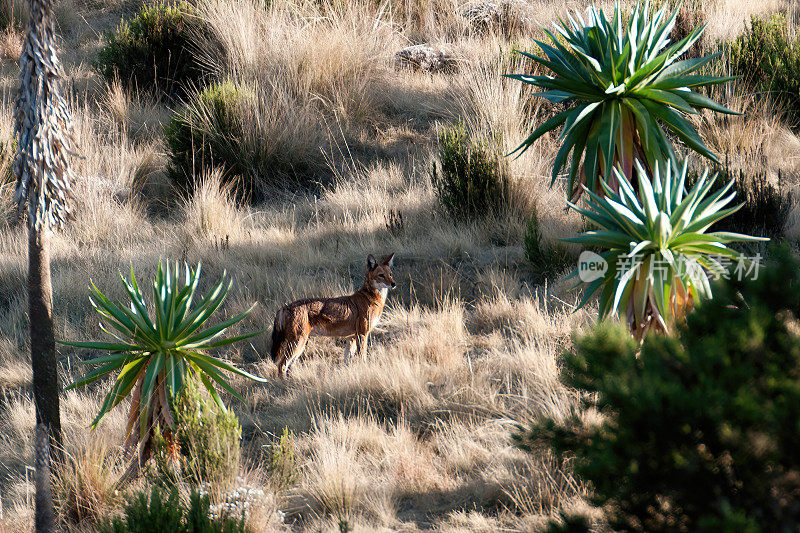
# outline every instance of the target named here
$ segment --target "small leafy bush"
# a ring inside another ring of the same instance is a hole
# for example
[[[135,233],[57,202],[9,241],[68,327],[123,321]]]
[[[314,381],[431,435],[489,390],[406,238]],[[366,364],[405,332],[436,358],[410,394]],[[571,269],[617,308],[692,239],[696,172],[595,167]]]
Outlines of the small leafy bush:
[[[199,20],[193,16],[191,6],[186,2],[173,3],[161,3],[144,5],[136,16],[130,21],[122,20],[115,32],[108,32],[105,37],[106,44],[100,51],[94,66],[108,80],[118,77],[125,88],[148,89],[154,87],[169,96],[183,96],[188,88],[201,83],[205,75],[193,49],[192,32],[201,31]]]
[[[577,413],[565,423],[549,420],[537,421],[514,436],[518,446],[531,451],[550,446],[558,455],[573,457],[576,474],[593,487],[592,504],[604,508],[607,524],[613,531],[688,532],[786,532],[800,529],[800,379],[800,264],[786,248],[770,248],[771,261],[762,267],[756,280],[733,278],[715,287],[715,299],[703,301],[678,329],[677,337],[647,336],[637,357],[638,344],[617,324],[604,322],[576,342],[575,353],[565,353],[563,380],[583,392],[586,406],[603,414],[601,423],[585,425]]]
[[[789,115],[792,120],[800,120],[800,37],[790,39],[787,28],[787,22],[784,14],[775,14],[766,19],[752,16],[750,27],[729,46],[730,68],[732,75],[741,76],[747,83],[759,90],[770,93],[777,101],[787,106]]]
[[[202,496],[195,491],[191,494],[188,508],[183,505],[178,496],[177,490],[172,490],[166,500],[158,488],[153,487],[149,498],[146,492],[137,493],[125,506],[123,515],[101,525],[99,529],[100,533],[160,533],[164,532],[177,533],[244,533],[249,531],[243,520],[226,517],[211,520],[209,496]]]
[[[505,204],[506,190],[497,158],[486,145],[474,142],[470,139],[462,123],[441,132],[439,136],[439,167],[434,163],[431,177],[440,203],[449,216],[457,220],[468,221],[483,218],[495,212]]]
[[[251,95],[239,86],[229,82],[215,84],[205,89],[184,105],[182,109],[173,116],[165,129],[166,138],[170,152],[170,166],[169,171],[174,183],[184,190],[191,193],[194,189],[194,176],[200,176],[205,170],[222,169],[224,181],[229,182],[232,176],[244,176],[250,174],[251,168],[242,152],[243,122],[241,110],[243,99]]]
[[[182,481],[198,484],[205,482],[218,486],[235,478],[239,471],[241,430],[237,417],[231,410],[223,411],[212,401],[203,396],[201,387],[195,378],[191,377],[186,382],[181,396],[176,402],[173,410],[175,418],[177,450],[171,449],[168,442],[161,438],[157,439],[154,468],[157,480],[173,486]]]
[[[565,247],[558,244],[550,244],[543,242],[538,215],[535,210],[528,220],[526,232],[524,238],[524,245],[525,255],[531,266],[533,271],[535,283],[543,283],[544,281],[563,272],[574,263],[575,257]]]
[[[265,447],[266,465],[267,472],[274,485],[280,488],[288,487],[294,484],[297,480],[299,463],[295,453],[294,434],[288,428],[284,428],[283,433],[277,441]]]

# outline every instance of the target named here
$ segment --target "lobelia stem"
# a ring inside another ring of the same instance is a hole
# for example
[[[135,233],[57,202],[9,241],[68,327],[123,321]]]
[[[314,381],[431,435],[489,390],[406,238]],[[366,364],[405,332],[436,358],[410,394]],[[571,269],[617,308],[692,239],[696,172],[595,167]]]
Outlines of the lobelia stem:
[[[43,425],[50,438],[50,446],[54,463],[60,463],[62,444],[59,403],[59,386],[52,311],[52,293],[49,250],[49,231],[29,229],[29,275],[28,280],[31,357],[37,424]]]

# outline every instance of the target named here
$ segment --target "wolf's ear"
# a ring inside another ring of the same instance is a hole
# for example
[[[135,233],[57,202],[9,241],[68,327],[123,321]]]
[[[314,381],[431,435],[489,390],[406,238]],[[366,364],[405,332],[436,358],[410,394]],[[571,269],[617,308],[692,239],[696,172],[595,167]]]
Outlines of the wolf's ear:
[[[393,263],[395,254],[393,253],[392,253],[387,256],[385,256],[382,260],[382,264],[391,267],[393,266]]]
[[[367,260],[367,262],[368,270],[372,271],[373,270],[377,267],[377,263],[373,255],[369,253]]]

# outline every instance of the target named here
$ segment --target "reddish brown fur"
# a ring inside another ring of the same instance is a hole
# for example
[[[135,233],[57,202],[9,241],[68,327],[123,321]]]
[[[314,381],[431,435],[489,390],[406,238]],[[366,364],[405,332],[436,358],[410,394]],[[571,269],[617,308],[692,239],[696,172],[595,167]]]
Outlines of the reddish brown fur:
[[[369,254],[365,281],[361,288],[351,295],[332,298],[310,299],[298,300],[283,307],[277,312],[274,323],[272,337],[272,358],[278,366],[278,373],[281,378],[286,378],[291,366],[303,353],[310,334],[350,338],[344,359],[349,360],[355,343],[359,356],[365,355],[369,335],[381,316],[386,299],[388,289],[395,287],[391,270],[394,254],[390,254],[379,263]]]

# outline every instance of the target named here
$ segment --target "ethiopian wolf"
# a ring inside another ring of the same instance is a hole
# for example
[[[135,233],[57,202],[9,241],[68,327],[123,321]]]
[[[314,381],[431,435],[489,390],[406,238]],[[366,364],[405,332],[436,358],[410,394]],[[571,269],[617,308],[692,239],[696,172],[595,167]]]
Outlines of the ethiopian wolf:
[[[379,264],[371,254],[367,257],[366,277],[363,286],[351,295],[332,298],[310,299],[299,300],[282,307],[277,313],[273,324],[271,354],[272,360],[278,365],[278,375],[285,380],[291,366],[303,353],[310,334],[339,337],[347,337],[349,341],[345,353],[345,361],[349,362],[355,346],[360,357],[366,354],[368,336],[379,320],[383,310],[388,291],[396,287],[391,270],[393,264],[394,254],[389,254]]]

